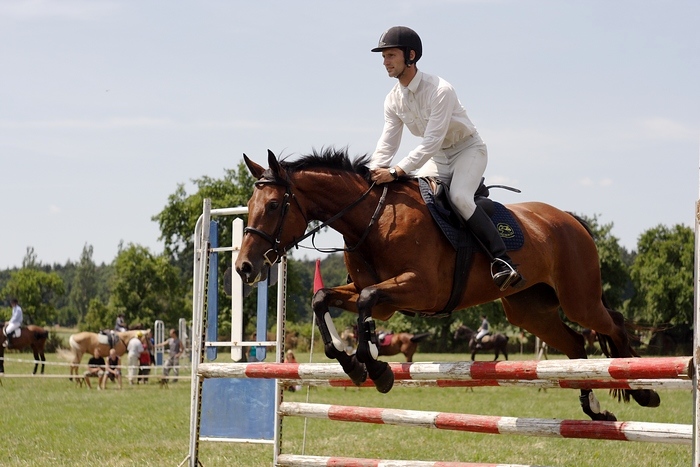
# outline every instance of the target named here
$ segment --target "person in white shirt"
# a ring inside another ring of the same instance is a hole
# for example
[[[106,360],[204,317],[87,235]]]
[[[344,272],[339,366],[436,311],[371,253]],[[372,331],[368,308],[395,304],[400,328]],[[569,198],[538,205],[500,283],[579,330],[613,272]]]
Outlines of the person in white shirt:
[[[138,374],[139,364],[139,358],[144,349],[143,344],[141,341],[143,335],[140,331],[127,343],[128,361],[128,376],[129,384],[132,385],[135,383]]]
[[[474,195],[479,186],[487,164],[487,148],[460,102],[452,85],[440,77],[426,74],[418,70],[416,64],[422,55],[422,42],[417,33],[408,27],[398,26],[389,29],[383,33],[376,48],[371,52],[381,52],[384,65],[390,77],[395,78],[399,81],[388,94],[384,103],[384,129],[369,163],[373,181],[379,184],[388,183],[408,174],[420,177],[435,177],[450,187],[450,199],[478,241],[492,258],[491,272],[494,282],[502,290],[515,285],[522,279],[507,253],[505,245],[497,230],[484,210],[475,204]],[[414,135],[422,138],[421,143],[392,168],[391,163],[400,145],[404,124]]]
[[[23,318],[23,313],[18,301],[15,297],[10,302],[12,309],[12,314],[10,319],[4,330],[6,337],[5,341],[3,343],[3,347],[10,347],[14,332],[22,326]]]

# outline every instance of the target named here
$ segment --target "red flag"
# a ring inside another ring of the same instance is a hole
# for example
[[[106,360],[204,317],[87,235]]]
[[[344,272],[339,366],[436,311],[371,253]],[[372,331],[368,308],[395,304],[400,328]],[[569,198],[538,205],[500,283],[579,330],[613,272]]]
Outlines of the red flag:
[[[314,280],[314,294],[319,290],[324,287],[323,280],[321,275],[320,266],[320,259],[317,259],[316,262]]]

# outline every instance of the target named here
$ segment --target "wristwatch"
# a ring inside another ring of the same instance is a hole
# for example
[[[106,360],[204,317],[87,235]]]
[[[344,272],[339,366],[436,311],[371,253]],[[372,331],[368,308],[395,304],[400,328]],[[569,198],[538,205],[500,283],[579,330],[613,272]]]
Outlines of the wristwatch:
[[[389,169],[389,173],[395,181],[396,180],[398,179],[398,174],[395,168],[393,167]]]

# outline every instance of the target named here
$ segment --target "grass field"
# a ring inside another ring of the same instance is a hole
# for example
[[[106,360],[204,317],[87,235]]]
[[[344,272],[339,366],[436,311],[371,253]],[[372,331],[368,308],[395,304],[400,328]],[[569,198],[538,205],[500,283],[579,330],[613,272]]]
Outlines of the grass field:
[[[126,386],[120,391],[110,382],[106,391],[80,389],[66,379],[14,378],[0,378],[0,422],[4,427],[3,448],[0,452],[0,465],[25,466],[142,466],[176,466],[185,459],[188,450],[190,385],[187,379],[162,390],[157,384]],[[507,463],[576,467],[595,466],[689,466],[692,462],[691,446],[623,442],[488,435],[449,431],[315,420],[308,420],[304,454],[355,457]],[[313,388],[309,396],[311,402],[517,417],[569,419],[586,419],[578,405],[578,391],[557,389],[544,391],[528,388],[475,388],[471,390],[455,388],[395,388],[389,394],[380,394],[370,388]],[[620,420],[692,424],[692,392],[667,390],[660,392],[663,404],[654,410],[613,401],[603,389],[596,392],[603,407],[615,413]],[[202,466],[271,466],[272,446],[202,442],[199,447]],[[301,454],[304,419],[287,418],[283,427],[283,452]],[[417,361],[456,361],[461,356],[418,353]],[[7,374],[30,373],[32,367],[10,361],[5,364]],[[306,402],[307,395],[305,390],[285,394],[285,401]],[[47,374],[67,374],[67,367],[47,367]],[[511,359],[532,359],[532,355],[512,355]],[[297,354],[298,362],[308,362],[308,355]],[[8,357],[30,358],[29,354],[9,354]],[[48,355],[49,361],[58,361],[55,355]]]

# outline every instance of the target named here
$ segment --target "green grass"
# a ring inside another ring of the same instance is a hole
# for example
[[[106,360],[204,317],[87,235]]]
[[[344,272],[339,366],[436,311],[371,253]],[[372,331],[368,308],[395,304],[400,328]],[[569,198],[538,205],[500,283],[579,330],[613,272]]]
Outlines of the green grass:
[[[3,448],[0,452],[0,465],[40,466],[87,465],[114,466],[150,465],[174,466],[184,460],[188,452],[190,385],[186,380],[162,390],[157,384],[129,386],[120,391],[110,382],[106,391],[80,389],[66,379],[2,378],[0,389],[0,421],[4,427]],[[555,466],[689,466],[692,461],[691,447],[644,443],[485,435],[462,432],[316,420],[308,420],[304,454],[311,455],[528,464]],[[313,388],[310,393],[310,402],[363,406],[521,417],[569,419],[587,419],[578,406],[578,391],[555,389],[544,391],[528,388],[395,388],[386,395],[369,388]],[[662,406],[653,410],[613,401],[604,390],[597,390],[603,408],[610,410],[621,420],[691,424],[693,411],[691,391],[661,391]],[[270,466],[272,458],[272,446],[202,442],[200,446],[200,460],[204,466]],[[304,419],[286,418],[283,428],[283,452],[301,454]],[[456,355],[417,354],[418,360],[429,361],[457,360],[465,357]],[[31,367],[7,361],[6,373],[31,373]],[[285,393],[285,401],[305,402],[306,389],[296,393]],[[47,374],[67,374],[67,367],[47,367]],[[532,355],[512,355],[510,359],[532,359]],[[297,354],[298,362],[308,362],[308,355]],[[48,355],[49,360],[58,361],[54,355]],[[386,360],[401,361],[396,356]]]

